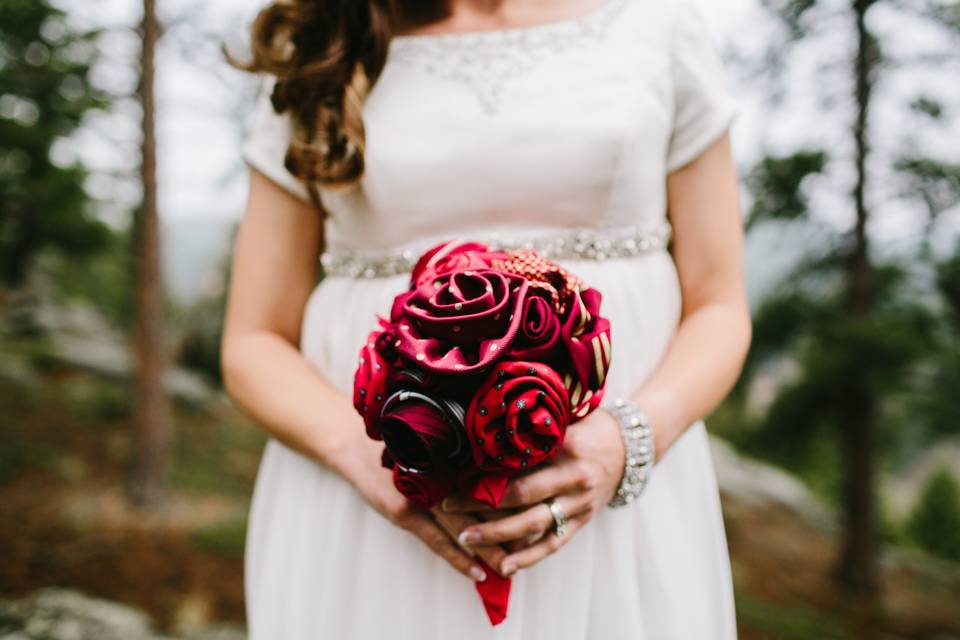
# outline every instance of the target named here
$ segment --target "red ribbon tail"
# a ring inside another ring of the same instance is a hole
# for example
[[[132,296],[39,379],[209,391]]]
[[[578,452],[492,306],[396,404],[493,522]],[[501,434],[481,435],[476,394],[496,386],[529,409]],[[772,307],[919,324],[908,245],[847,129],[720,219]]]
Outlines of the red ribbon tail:
[[[475,583],[476,589],[479,594],[491,624],[495,626],[501,623],[507,616],[511,583],[511,579],[503,577],[496,573],[484,561],[477,559],[478,563],[482,566],[486,574],[486,579],[482,582]]]
[[[509,481],[508,477],[504,475],[492,474],[485,474],[480,477],[469,491],[470,497],[484,503],[493,508],[497,508],[504,492]]]

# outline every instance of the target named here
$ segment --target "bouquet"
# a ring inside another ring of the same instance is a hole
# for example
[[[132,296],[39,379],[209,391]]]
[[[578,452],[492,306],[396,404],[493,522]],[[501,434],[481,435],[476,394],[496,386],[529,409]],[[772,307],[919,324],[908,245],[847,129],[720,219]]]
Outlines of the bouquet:
[[[610,322],[600,314],[601,295],[570,272],[531,250],[499,251],[480,243],[453,241],[440,244],[424,254],[413,267],[409,289],[394,298],[389,319],[379,318],[379,328],[371,333],[361,350],[354,382],[353,404],[364,420],[367,436],[384,442],[383,465],[392,470],[395,487],[415,504],[427,510],[454,491],[497,507],[510,479],[548,462],[559,452],[567,428],[600,405],[611,357]],[[511,581],[487,570],[488,579],[476,585],[492,625],[505,619]]]

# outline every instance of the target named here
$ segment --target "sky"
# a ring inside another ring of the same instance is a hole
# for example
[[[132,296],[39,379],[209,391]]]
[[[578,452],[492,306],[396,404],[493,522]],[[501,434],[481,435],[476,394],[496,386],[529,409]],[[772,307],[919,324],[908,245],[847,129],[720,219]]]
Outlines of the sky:
[[[158,9],[169,30],[159,51],[157,76],[160,209],[166,232],[165,260],[173,290],[187,296],[199,293],[203,279],[194,274],[209,269],[213,259],[224,251],[230,226],[242,217],[248,176],[239,154],[247,116],[253,104],[256,79],[226,66],[217,47],[221,41],[242,57],[249,23],[266,0],[157,0]],[[790,151],[803,144],[818,144],[840,157],[851,154],[849,131],[838,117],[826,125],[813,114],[828,112],[835,117],[848,101],[848,88],[834,63],[848,54],[852,39],[831,38],[805,43],[807,55],[797,55],[781,75],[790,79],[775,118],[770,117],[769,94],[759,94],[756,70],[772,33],[757,0],[694,0],[703,12],[727,61],[727,80],[742,109],[732,129],[735,160],[744,171],[763,151]],[[103,217],[123,225],[140,196],[136,180],[116,177],[135,173],[138,160],[138,107],[131,101],[119,105],[116,113],[92,118],[63,156],[77,155],[97,171],[87,186],[104,200]],[[927,148],[958,162],[959,122],[945,132],[917,133],[904,126],[902,97],[928,85],[937,96],[960,104],[960,83],[944,83],[944,73],[929,75],[894,72],[877,90],[884,99],[872,119],[878,149]],[[59,0],[75,24],[111,30],[101,44],[106,60],[97,71],[95,81],[117,93],[132,93],[136,80],[133,70],[139,44],[135,34],[126,27],[138,23],[140,0]],[[894,243],[916,234],[916,213],[896,201],[897,182],[884,179],[883,167],[878,166],[872,205],[877,209],[889,208],[874,231]],[[882,34],[892,54],[920,54],[939,43],[935,35],[893,13],[871,13],[871,27]],[[832,225],[847,226],[851,213],[846,193],[850,176],[839,171],[824,178],[828,188],[815,189],[814,203]],[[799,250],[775,246],[775,239],[760,239],[748,253],[748,278],[759,289],[782,269],[770,268],[771,263],[787,264]],[[824,0],[821,12],[811,18],[820,21],[833,20],[843,0]],[[763,268],[749,269],[751,260]]]

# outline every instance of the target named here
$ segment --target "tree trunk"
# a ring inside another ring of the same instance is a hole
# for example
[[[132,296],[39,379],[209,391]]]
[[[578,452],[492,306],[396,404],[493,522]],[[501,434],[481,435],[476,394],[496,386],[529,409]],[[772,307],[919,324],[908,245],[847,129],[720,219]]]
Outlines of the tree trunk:
[[[139,94],[142,111],[142,152],[141,175],[143,187],[143,202],[134,219],[135,307],[134,352],[137,401],[135,415],[133,454],[128,489],[129,498],[137,506],[156,507],[162,500],[170,437],[170,422],[169,409],[162,385],[163,363],[163,290],[161,272],[156,170],[154,71],[156,45],[159,38],[159,25],[155,11],[154,0],[144,0],[142,29],[142,65]]]
[[[837,570],[839,579],[852,590],[861,593],[874,592],[877,586],[874,489],[874,439],[876,416],[876,402],[862,372],[851,381],[852,388],[844,408],[845,430],[842,440],[843,464],[843,504],[845,520],[844,539]],[[857,33],[857,51],[855,63],[855,96],[857,115],[854,130],[857,180],[853,191],[856,213],[853,243],[847,274],[849,286],[848,310],[854,321],[862,321],[870,315],[873,306],[872,275],[867,232],[868,213],[865,200],[867,182],[866,165],[870,150],[867,143],[867,125],[873,79],[872,75],[877,53],[875,43],[865,24],[865,14],[874,0],[855,0],[853,4]]]

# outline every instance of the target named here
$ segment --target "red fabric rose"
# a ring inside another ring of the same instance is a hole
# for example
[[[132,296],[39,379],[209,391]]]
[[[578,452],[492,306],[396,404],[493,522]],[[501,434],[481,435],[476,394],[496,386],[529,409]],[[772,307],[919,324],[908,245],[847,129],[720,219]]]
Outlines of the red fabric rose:
[[[385,331],[375,331],[370,333],[365,343],[360,351],[358,367],[355,373],[354,382],[353,405],[363,418],[368,436],[376,440],[380,440],[379,421],[380,411],[387,397],[387,386],[392,367],[389,362],[377,349],[377,345]]]
[[[535,292],[531,290],[524,301],[520,329],[509,353],[509,359],[547,361],[555,359],[561,336],[561,324],[551,300],[546,297],[540,292]]]
[[[437,400],[417,391],[399,390],[388,397],[382,408],[380,423],[380,432],[390,456],[396,464],[411,472],[427,473],[443,467],[454,460],[464,449],[463,414],[462,409],[451,401],[444,399]]]
[[[573,365],[574,372],[565,376],[564,382],[569,394],[574,420],[583,418],[600,404],[611,360],[610,321],[599,314],[602,296],[596,289],[575,290],[567,315],[563,322],[562,334]]]
[[[429,371],[444,374],[479,372],[502,357],[509,349],[519,330],[528,284],[523,277],[487,269],[476,271],[457,271],[438,276],[410,292],[396,296],[391,312],[391,321],[397,332],[396,350],[405,359]]]
[[[472,496],[494,506],[498,505],[506,484],[504,478],[540,464],[554,457],[562,444],[566,428],[570,421],[569,399],[561,378],[553,369],[543,363],[519,361],[509,361],[496,364],[490,375],[477,392],[467,412],[466,429],[475,465],[486,473],[475,484],[471,492]]]
[[[488,246],[481,243],[454,240],[440,244],[427,252],[419,259],[412,272],[411,279],[411,284],[416,288],[435,279],[441,275],[455,271],[489,269],[492,265],[494,259],[505,257],[503,253],[489,251]]]
[[[422,474],[414,473],[404,470],[399,465],[393,467],[393,482],[398,491],[415,504],[424,509],[430,509],[450,493],[453,486],[452,480],[448,474],[440,472],[431,474]]]

